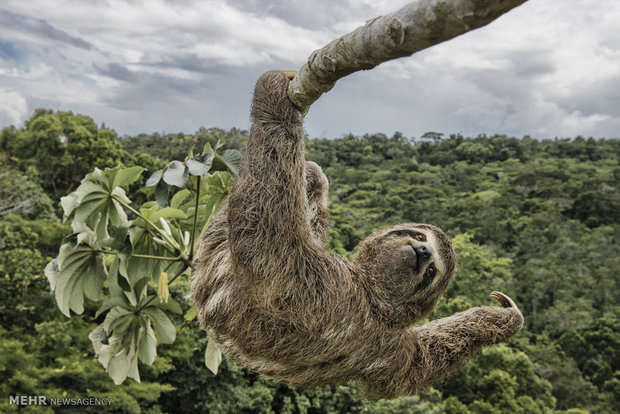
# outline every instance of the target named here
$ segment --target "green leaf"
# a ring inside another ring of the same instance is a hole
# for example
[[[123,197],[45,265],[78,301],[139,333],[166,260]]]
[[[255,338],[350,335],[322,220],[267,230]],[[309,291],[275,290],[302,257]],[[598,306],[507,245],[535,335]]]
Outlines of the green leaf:
[[[122,295],[112,296],[106,299],[102,304],[98,310],[96,311],[95,318],[97,318],[103,313],[107,311],[116,306],[128,309],[131,307],[126,297]]]
[[[192,307],[186,312],[184,316],[184,320],[187,322],[190,322],[194,320],[197,316],[197,312],[194,304]]]
[[[131,256],[133,252],[133,248],[130,242],[117,252],[118,264],[116,270],[118,274],[117,279],[118,284],[120,288],[124,291],[130,291],[132,287],[131,286],[131,282],[128,273],[127,269],[128,261]],[[110,273],[112,269],[112,266],[110,266]]]
[[[88,181],[83,181],[81,185],[77,188],[75,192],[68,196],[74,195],[75,200],[72,204],[74,207],[73,211],[76,216],[79,214],[78,221],[84,221],[100,207],[101,201],[109,197],[110,193],[99,183]]]
[[[148,209],[142,208],[141,211],[142,216],[149,222],[139,219],[134,222],[134,228],[139,228],[152,229],[151,223],[159,228],[166,234],[165,236],[160,233],[155,235],[155,237],[150,237],[150,242],[154,242],[162,246],[167,246],[173,249],[180,249],[183,244],[184,233],[180,231],[178,226],[175,226],[171,219],[187,219],[186,213],[182,210],[169,207],[161,208],[157,205]],[[131,230],[129,235],[132,235],[135,230]],[[164,253],[159,255],[169,256]],[[143,253],[135,251],[137,253]]]
[[[158,205],[164,208],[167,204],[168,196],[169,192],[169,188],[165,181],[161,180],[158,184],[155,191],[155,197]]]
[[[114,225],[120,225],[124,224],[127,220],[127,216],[122,206],[116,199],[121,201],[128,205],[131,204],[131,200],[127,197],[125,192],[121,187],[117,187],[113,189],[111,194],[115,197],[113,203],[114,209],[110,208],[110,218]]]
[[[55,286],[59,271],[60,271],[58,263],[58,258],[55,258],[47,264],[44,270],[44,272],[50,284],[50,290],[53,291],[55,290]]]
[[[60,198],[60,202],[63,209],[63,223],[79,205],[79,195],[74,192],[66,196]]]
[[[211,162],[207,165],[196,159],[191,159],[186,162],[190,174],[196,176],[202,176],[206,174],[209,170]]]
[[[102,313],[106,312],[115,307],[119,307],[119,309],[123,309],[130,310],[131,305],[127,299],[124,295],[119,295],[117,296],[112,296],[106,299],[97,311],[96,310],[95,318],[99,317]]]
[[[114,238],[112,244],[109,246],[114,249],[120,249],[126,244],[128,235],[128,231],[132,224],[132,223],[128,221],[121,225],[115,227]]]
[[[210,152],[206,153],[206,155],[203,151],[203,155],[193,157],[186,161],[189,171],[192,175],[199,176],[203,176],[209,171],[212,166],[213,161],[215,156],[215,152]],[[209,146],[208,150],[212,151]]]
[[[191,193],[188,189],[184,189],[179,191],[172,197],[170,204],[172,208],[178,209],[181,204],[188,198]]]
[[[146,201],[140,208],[140,210],[146,209],[150,209],[158,205],[156,201]]]
[[[114,187],[119,186],[125,186],[130,184],[136,181],[141,175],[144,170],[145,169],[139,166],[135,166],[133,167],[125,168],[120,170],[117,174],[116,179],[113,183]]]
[[[159,342],[165,344],[169,344],[173,343],[176,337],[176,329],[170,320],[162,310],[153,305],[142,310],[142,312],[148,316],[151,319],[155,333]]]
[[[118,284],[120,288],[121,288],[123,292],[131,291],[131,286],[129,280],[125,277],[120,277],[122,278],[118,278]]]
[[[140,383],[140,379],[137,366],[136,339],[134,335],[130,339],[130,345],[126,347],[120,352],[116,354],[111,358],[107,367],[107,372],[113,380],[116,385],[120,385],[127,377],[132,378]]]
[[[101,354],[103,343],[102,338],[104,331],[103,326],[104,325],[100,324],[94,330],[89,333],[88,338],[90,339],[93,346],[94,350],[97,355]]]
[[[110,175],[96,167],[93,172],[86,174],[84,181],[90,182],[97,183],[105,187],[106,190],[109,190],[115,187],[111,185],[114,180],[116,174],[112,172],[112,178]],[[120,167],[115,168],[119,169]],[[105,169],[108,170],[110,169]]]
[[[167,302],[163,302],[157,301],[155,302],[157,307],[163,310],[171,311],[172,312],[178,314],[182,314],[182,310],[178,302],[173,299],[169,297]]]
[[[148,277],[136,282],[134,288],[134,293],[137,300],[140,301],[146,291],[146,287],[148,283],[151,279],[152,278]]]
[[[223,152],[222,155],[215,153],[211,169],[213,171],[229,171],[235,176],[237,175],[241,159],[241,153],[236,150],[230,149]]]
[[[125,245],[127,240],[128,231],[132,224],[129,220],[123,224],[115,227],[113,236],[105,239],[97,238],[100,240],[99,244],[101,247],[105,247],[113,249],[118,250],[122,249]]]
[[[212,165],[213,160],[215,156],[215,154],[213,153],[209,153],[203,156],[201,162],[210,169]]]
[[[147,210],[146,214],[144,210],[140,212],[144,215],[152,222],[156,223],[162,218],[166,219],[173,218],[178,218],[183,219],[187,218],[186,213],[181,210],[175,208],[169,207],[160,208]]]
[[[126,257],[125,253],[121,256],[119,251],[119,259],[121,260],[119,268],[119,272],[126,277],[131,287],[135,286],[137,282],[145,278],[150,278],[156,274],[160,274],[162,270],[162,261],[132,256]],[[152,236],[142,227],[133,227],[129,229],[129,233],[131,244],[131,254],[138,254],[154,256],[166,256],[167,252],[162,246],[154,242]]]
[[[130,364],[130,359],[127,352],[123,350],[123,352],[113,356],[110,361],[107,367],[107,371],[109,375],[112,379],[115,385],[121,385],[127,377],[129,372]]]
[[[137,366],[137,340],[139,336],[139,324],[136,323],[131,330],[122,335],[113,335],[109,337],[108,344],[103,343],[102,338],[106,331],[103,324],[96,327],[88,336],[97,355],[98,360],[113,380],[116,385],[121,384],[127,377],[134,378],[139,383],[140,379]]]
[[[138,368],[138,360],[137,353],[134,352],[130,359],[129,358],[130,364],[130,368],[126,377],[134,379],[137,383],[140,383],[141,381]]]
[[[179,161],[172,161],[166,170],[163,175],[163,179],[167,184],[172,185],[179,187],[183,187],[187,181],[189,172],[187,167],[183,163]]]
[[[156,349],[157,341],[153,330],[150,321],[145,317],[146,321],[145,326],[140,328],[138,336],[138,356],[140,360],[144,363],[148,365],[152,365],[156,357],[157,353]]]
[[[106,190],[110,191],[116,187],[128,185],[136,181],[141,175],[144,170],[142,167],[137,166],[126,168],[118,166],[114,168],[107,168],[103,171],[97,168],[93,172],[86,175],[85,179],[91,181],[98,181]]]
[[[231,149],[225,150],[222,154],[222,158],[223,158],[231,173],[235,176],[238,174],[239,167],[242,157],[241,153],[238,150]]]
[[[107,313],[103,323],[103,329],[107,332],[108,336],[121,336],[125,334],[133,321],[138,316],[133,313],[132,309],[121,306],[114,306]]]
[[[210,338],[209,339],[205,354],[205,364],[208,369],[215,375],[217,375],[218,369],[222,359],[222,355],[220,350]]]
[[[202,154],[200,155],[205,156],[206,156],[210,154],[214,154],[215,152],[211,146],[209,142],[206,142],[203,148]]]
[[[159,183],[162,177],[163,173],[163,169],[160,169],[152,174],[147,180],[145,184],[146,187],[149,187],[154,186]]]
[[[232,184],[232,177],[230,173],[226,171],[217,171],[212,175],[207,177],[201,181],[201,193],[207,195],[218,194],[227,194]]]
[[[96,241],[96,236],[94,231],[83,222],[75,222],[73,226],[72,225],[75,235],[75,239],[77,245],[83,244],[94,245]]]
[[[108,269],[108,275],[107,279],[110,296],[119,296],[123,294],[123,289],[119,282],[119,265],[120,261],[117,256],[109,266]],[[125,278],[121,278],[127,285],[129,284]]]
[[[117,226],[123,225],[127,220],[127,215],[116,198],[128,204],[132,201],[127,198],[123,188],[110,186],[119,181],[128,182],[132,177],[128,176],[119,178],[120,171],[107,170],[104,172],[97,169],[86,177],[95,181],[84,180],[77,190],[61,200],[66,220],[72,213],[74,217],[72,225],[75,232],[79,232],[78,225],[85,224],[95,231],[99,239],[107,238],[108,220]],[[112,177],[108,177],[108,173],[114,173]],[[106,178],[111,181],[106,182]]]
[[[123,294],[126,297],[130,304],[132,309],[138,307],[138,302],[139,302],[135,293],[132,289],[128,291],[124,291]],[[139,282],[135,284],[141,283]],[[141,279],[144,280],[146,279]]]
[[[223,194],[217,192],[216,194],[208,198],[204,204],[205,208],[205,212],[207,219],[200,233],[200,236],[204,233],[217,213],[220,209],[225,199]],[[194,241],[194,252],[198,245],[202,237],[196,237]]]
[[[67,243],[61,246],[58,258],[58,272],[48,272],[54,279],[55,298],[58,306],[62,313],[69,317],[71,309],[80,315],[83,311],[84,294],[93,301],[98,301],[107,273],[103,260],[103,255],[98,253],[89,246],[85,245],[73,246]]]

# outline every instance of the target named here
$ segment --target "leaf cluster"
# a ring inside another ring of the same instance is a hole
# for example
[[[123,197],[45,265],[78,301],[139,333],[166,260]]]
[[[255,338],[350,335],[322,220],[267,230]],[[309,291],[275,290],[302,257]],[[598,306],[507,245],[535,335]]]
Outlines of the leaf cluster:
[[[85,311],[85,302],[100,305],[94,317],[105,316],[102,323],[88,334],[98,359],[117,385],[128,377],[140,382],[138,361],[151,366],[155,360],[157,344],[170,344],[175,341],[176,328],[166,313],[182,314],[182,308],[176,300],[170,297],[168,285],[183,275],[187,275],[199,239],[198,235],[221,206],[231,182],[231,176],[237,171],[240,154],[234,150],[226,150],[220,155],[207,144],[201,154],[195,157],[192,153],[183,161],[171,161],[164,169],[156,171],[146,182],[147,187],[156,187],[154,193],[156,200],[134,207],[125,189],[140,178],[144,169],[140,167],[95,169],[84,178],[76,190],[61,199],[65,220],[71,220],[72,233],[62,245],[56,258],[47,264],[45,271],[60,311],[69,318],[72,313],[81,314]],[[220,352],[212,347],[207,349],[207,356],[211,358]],[[181,189],[170,196],[169,187]],[[149,287],[156,288],[156,294],[150,293]]]

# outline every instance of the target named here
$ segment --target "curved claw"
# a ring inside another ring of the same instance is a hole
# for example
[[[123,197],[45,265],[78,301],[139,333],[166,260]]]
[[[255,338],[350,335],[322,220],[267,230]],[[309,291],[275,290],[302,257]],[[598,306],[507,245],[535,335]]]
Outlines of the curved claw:
[[[517,308],[516,304],[514,302],[511,298],[501,292],[495,291],[489,295],[498,301],[505,308]]]

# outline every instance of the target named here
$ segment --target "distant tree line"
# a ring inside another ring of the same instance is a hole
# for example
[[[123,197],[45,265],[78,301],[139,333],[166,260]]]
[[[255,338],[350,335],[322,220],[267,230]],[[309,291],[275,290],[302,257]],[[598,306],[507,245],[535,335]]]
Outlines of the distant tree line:
[[[216,377],[204,367],[205,333],[193,322],[184,322],[184,314],[191,306],[187,281],[170,284],[169,297],[178,303],[183,313],[169,315],[177,329],[174,344],[159,346],[152,366],[139,362],[141,383],[128,380],[117,387],[99,363],[87,334],[104,321],[94,313],[102,304],[86,298],[84,314],[68,318],[60,313],[43,270],[73,230],[63,222],[59,199],[78,189],[85,175],[97,168],[141,166],[146,170],[124,189],[136,207],[155,199],[156,186],[145,186],[147,179],[174,160],[187,161],[189,152],[200,154],[204,147],[243,151],[249,134],[243,130],[200,129],[194,134],[150,134],[119,138],[113,130],[97,125],[88,116],[38,109],[22,128],[6,127],[0,134],[0,331],[0,387],[2,412],[16,412],[16,407],[8,405],[8,395],[88,396],[111,397],[112,407],[64,407],[62,412],[175,412],[320,413],[324,412],[415,413],[615,413],[620,405],[620,242],[620,140],[584,138],[544,140],[498,136],[467,137],[432,133],[413,141],[398,132],[391,137],[379,134],[307,141],[307,158],[320,164],[329,178],[331,214],[330,245],[336,253],[352,256],[354,246],[374,229],[405,221],[429,222],[440,226],[452,237],[459,260],[458,272],[431,320],[473,306],[491,304],[489,292],[500,289],[513,297],[525,314],[526,328],[506,345],[486,350],[451,379],[418,395],[394,400],[360,401],[354,385],[300,389],[272,382],[224,360]],[[172,186],[165,196],[168,204],[182,189]],[[52,407],[28,407],[33,411],[52,412]],[[146,291],[157,294],[157,284],[150,284]]]

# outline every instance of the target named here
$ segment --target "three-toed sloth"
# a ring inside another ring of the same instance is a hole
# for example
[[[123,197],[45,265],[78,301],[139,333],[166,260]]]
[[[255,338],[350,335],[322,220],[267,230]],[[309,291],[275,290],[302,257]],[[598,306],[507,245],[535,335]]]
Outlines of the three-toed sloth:
[[[246,152],[226,204],[214,219],[202,238],[193,269],[192,283],[193,297],[200,321],[210,337],[228,357],[265,376],[300,386],[311,386],[358,381],[370,396],[389,397],[412,393],[445,377],[459,368],[481,347],[507,340],[521,328],[524,318],[510,298],[498,292],[491,293],[504,307],[478,307],[417,327],[411,325],[430,314],[455,272],[455,253],[447,235],[434,225],[409,223],[378,231],[361,242],[353,262],[334,255],[326,247],[329,222],[327,200],[328,182],[320,167],[304,159],[303,115],[286,96],[291,73],[272,71],[261,76],[256,84],[251,111],[253,122]]]

